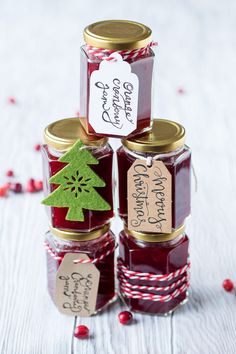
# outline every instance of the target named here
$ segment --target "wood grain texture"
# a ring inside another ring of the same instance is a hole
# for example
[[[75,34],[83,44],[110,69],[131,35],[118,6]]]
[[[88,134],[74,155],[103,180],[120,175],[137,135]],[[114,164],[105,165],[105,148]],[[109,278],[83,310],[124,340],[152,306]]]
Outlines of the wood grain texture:
[[[41,141],[43,127],[53,120],[76,115],[79,99],[79,47],[82,42],[82,29],[87,23],[106,18],[127,18],[144,22],[153,28],[154,39],[160,41],[157,53],[157,85],[155,93],[154,116],[176,120],[184,124],[188,133],[188,144],[193,148],[193,159],[198,181],[198,192],[193,194],[192,218],[188,222],[188,233],[191,239],[191,251],[192,271],[190,297],[188,304],[168,318],[135,315],[135,324],[128,327],[121,326],[117,320],[118,312],[125,308],[118,302],[99,315],[85,320],[70,318],[58,313],[47,294],[45,258],[42,244],[48,221],[40,204],[41,195],[16,195],[6,199],[0,199],[0,301],[0,354],[67,354],[71,353],[96,354],[199,354],[230,354],[236,352],[236,296],[223,291],[221,284],[224,278],[230,277],[236,281],[235,213],[236,209],[236,162],[235,143],[236,81],[235,77],[236,57],[236,4],[234,0],[220,1],[150,0],[146,2],[139,0],[121,0],[115,3],[105,0],[70,1],[22,0],[1,0],[0,7],[0,182],[4,181],[4,171],[11,167],[17,172],[17,179],[25,183],[28,178],[41,176],[41,158],[33,149],[34,144]],[[73,338],[74,325],[79,323],[88,324],[92,337],[87,341],[80,341]],[[6,104],[9,95],[16,96],[17,104],[13,106]],[[112,227],[117,236],[122,224],[117,220]],[[183,87],[186,93],[182,95],[177,94],[178,87]],[[116,140],[112,146],[119,146]]]

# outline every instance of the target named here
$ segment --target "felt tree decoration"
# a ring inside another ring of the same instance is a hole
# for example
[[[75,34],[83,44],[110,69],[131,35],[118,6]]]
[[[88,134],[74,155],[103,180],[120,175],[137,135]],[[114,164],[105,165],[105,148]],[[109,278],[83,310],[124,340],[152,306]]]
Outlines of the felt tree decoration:
[[[102,198],[96,190],[95,187],[105,187],[105,183],[88,165],[100,163],[87,149],[83,149],[83,144],[79,139],[69,151],[64,154],[59,160],[61,162],[68,164],[48,180],[50,183],[60,185],[51,194],[42,201],[43,204],[56,207],[67,207],[68,211],[66,216],[66,220],[75,221],[84,221],[83,209],[94,210],[110,210],[111,208],[109,204]]]

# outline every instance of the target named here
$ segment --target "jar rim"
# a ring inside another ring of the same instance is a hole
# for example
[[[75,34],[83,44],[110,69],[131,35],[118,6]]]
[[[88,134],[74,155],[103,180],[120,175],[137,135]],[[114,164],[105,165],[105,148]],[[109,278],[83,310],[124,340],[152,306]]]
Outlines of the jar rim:
[[[76,117],[74,118],[67,118],[55,121],[47,126],[44,131],[44,139],[45,143],[54,148],[58,150],[65,151],[69,149],[74,145],[77,140],[81,140],[84,145],[91,146],[96,146],[100,147],[105,146],[108,141],[108,139],[104,137],[100,137],[95,135],[90,135],[85,131],[84,126],[83,120],[86,118],[80,117]]]
[[[178,228],[174,230],[170,233],[166,234],[162,233],[147,233],[130,230],[125,226],[124,229],[125,233],[137,239],[148,242],[152,242],[159,243],[163,242],[170,241],[176,238],[185,232],[185,225],[183,224]]]
[[[124,49],[129,50],[142,48],[147,46],[151,42],[151,38],[152,32],[150,28],[141,23],[127,20],[108,20],[104,21],[100,21],[89,25],[85,28],[83,33],[85,42],[90,45],[99,48],[114,50],[122,50]]]
[[[184,146],[186,137],[185,128],[180,124],[176,122],[170,120],[164,119],[154,119],[150,128],[150,130],[135,136],[122,140],[122,144],[130,150],[135,151],[144,152],[148,152],[165,153],[173,151]]]
[[[55,228],[51,226],[50,225],[50,230],[53,235],[60,238],[61,239],[69,241],[86,241],[93,240],[102,236],[108,232],[110,228],[110,224],[109,223],[104,225],[100,228],[94,230],[90,232],[78,232]]]

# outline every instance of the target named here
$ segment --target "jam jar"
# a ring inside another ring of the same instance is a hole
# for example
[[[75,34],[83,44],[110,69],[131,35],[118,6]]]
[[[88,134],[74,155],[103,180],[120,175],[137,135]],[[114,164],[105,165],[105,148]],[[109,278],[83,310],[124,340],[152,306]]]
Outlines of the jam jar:
[[[109,228],[109,223],[101,228],[89,233],[78,233],[52,228],[46,233],[45,244],[47,264],[48,290],[53,301],[55,302],[56,280],[58,270],[65,256],[69,254],[86,254],[88,258],[95,262],[95,266],[100,273],[99,281],[95,306],[95,313],[105,307],[115,299],[114,255],[115,249],[115,236]],[[76,310],[82,300],[81,297],[81,290],[78,283],[76,283],[77,292],[70,288],[67,283],[66,289],[69,298],[73,298],[73,309],[72,314],[77,315]],[[82,279],[79,285],[83,285]],[[68,268],[67,270],[68,274],[70,271]],[[84,267],[88,266],[84,263]]]
[[[54,200],[51,203],[45,199],[42,203],[46,205],[51,227],[74,231],[88,232],[104,225],[113,217],[113,197],[112,193],[113,185],[112,173],[113,151],[106,138],[96,137],[91,135],[87,135],[81,124],[80,118],[69,118],[57,121],[47,126],[44,133],[44,137],[45,143],[42,148],[43,161],[44,187],[44,192],[46,199],[58,188],[64,189],[58,193],[61,200]],[[74,156],[61,161],[65,155],[79,140],[82,146]],[[64,180],[56,183],[50,183],[50,179],[63,169],[65,170]],[[80,211],[80,218],[74,216],[69,218],[67,214],[71,212],[70,206],[72,202],[72,198],[78,197],[78,204],[73,206],[72,212],[76,213]],[[67,182],[70,189],[63,187],[63,181]],[[90,183],[96,187],[86,188],[86,183]],[[85,149],[87,152],[86,158],[84,154]],[[106,206],[101,210],[100,205]],[[97,182],[93,183],[94,177]],[[83,155],[79,153],[83,150]]]
[[[156,315],[168,315],[180,305],[186,302],[187,298],[187,291],[189,284],[189,267],[188,254],[189,240],[184,230],[184,226],[182,226],[170,234],[146,234],[128,230],[126,228],[120,233],[119,244],[118,272],[119,286],[121,297],[130,309],[134,311]]]
[[[162,161],[169,172],[171,176],[171,187],[170,206],[171,212],[170,221],[172,224],[170,231],[181,226],[190,213],[191,181],[191,152],[189,148],[185,143],[185,129],[179,124],[169,120],[159,119],[154,119],[151,130],[131,138],[122,140],[122,146],[117,150],[118,168],[119,209],[118,209],[119,215],[127,226],[128,222],[127,178],[129,170],[134,162],[138,159],[148,162],[151,158],[151,161]],[[135,231],[148,231],[140,229]]]
[[[154,55],[152,48],[155,43],[151,41],[152,30],[141,23],[123,20],[109,20],[91,24],[84,29],[84,39],[86,44],[81,47],[80,74],[80,115],[87,118],[83,121],[88,132],[93,134],[117,137],[124,137],[146,129],[150,126],[151,112],[152,82],[153,77]],[[113,56],[118,54],[120,59],[126,63],[124,70],[128,70],[121,78],[117,72]],[[92,83],[95,76],[100,78],[96,82]],[[109,56],[113,58],[113,61],[108,59]],[[106,60],[106,70],[104,65]],[[138,85],[137,90],[134,88]]]

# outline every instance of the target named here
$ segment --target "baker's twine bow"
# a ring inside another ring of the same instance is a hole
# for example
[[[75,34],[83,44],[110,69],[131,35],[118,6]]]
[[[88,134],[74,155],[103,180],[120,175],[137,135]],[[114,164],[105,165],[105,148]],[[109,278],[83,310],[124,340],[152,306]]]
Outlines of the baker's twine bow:
[[[120,258],[118,260],[118,276],[120,287],[121,292],[123,296],[130,298],[143,300],[147,300],[161,302],[167,302],[172,300],[177,297],[181,294],[187,291],[189,285],[189,277],[190,261],[184,266],[178,269],[174,272],[163,275],[157,274],[138,272],[132,271],[127,268],[124,264]],[[160,282],[173,280],[180,276],[182,277],[168,286],[160,286],[138,285],[131,284],[130,280],[160,281]],[[164,292],[167,291],[171,291],[168,295],[161,295],[150,293],[145,293],[144,290],[149,291],[160,291]]]
[[[152,41],[146,46],[142,48],[131,50],[112,50],[103,48],[99,48],[88,45],[86,45],[86,49],[89,56],[92,56],[98,59],[108,61],[116,61],[117,59],[111,56],[111,54],[116,53],[120,54],[122,56],[123,60],[129,61],[131,59],[138,58],[146,54],[150,49],[152,47],[158,46],[157,42]]]
[[[109,239],[104,245],[103,247],[104,253],[98,257],[93,259],[92,258],[88,259],[79,259],[72,261],[76,264],[94,264],[98,263],[111,254],[114,253],[116,246],[115,242],[113,239]],[[61,261],[63,260],[63,256],[59,256],[55,253],[47,242],[44,242],[44,247],[49,254],[56,260]]]

